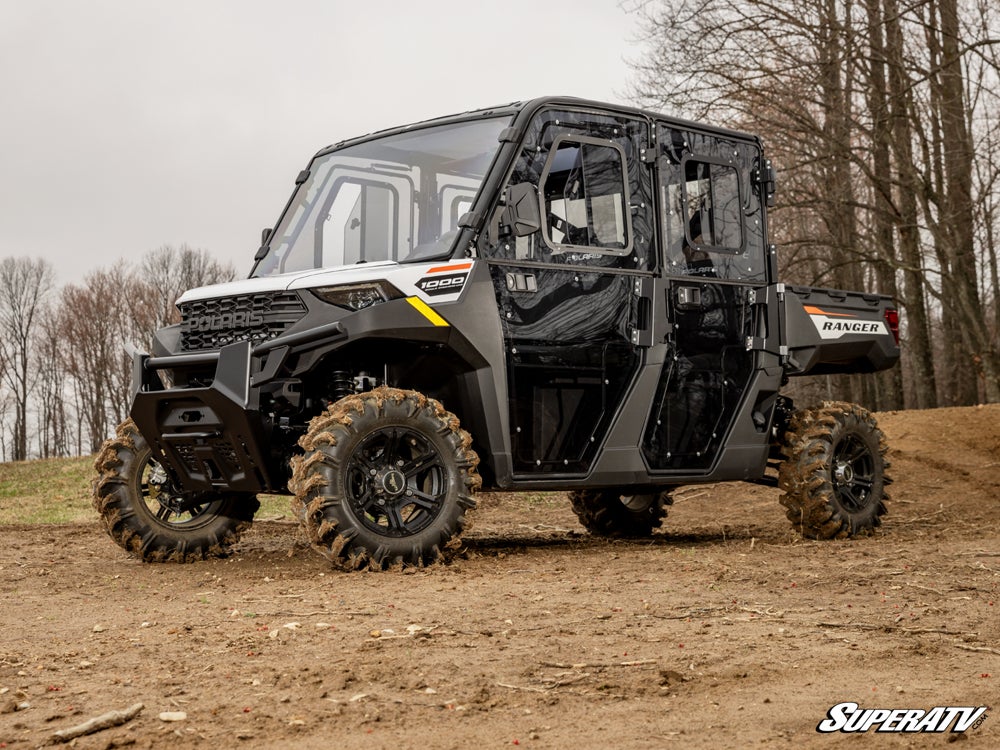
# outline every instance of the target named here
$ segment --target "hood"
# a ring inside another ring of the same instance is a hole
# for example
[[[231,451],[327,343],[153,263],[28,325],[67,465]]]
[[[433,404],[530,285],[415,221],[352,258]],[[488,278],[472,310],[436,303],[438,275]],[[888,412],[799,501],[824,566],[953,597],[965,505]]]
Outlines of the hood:
[[[196,288],[187,291],[177,300],[177,304],[206,299],[211,299],[266,292],[276,292],[297,289],[362,282],[375,278],[381,278],[401,264],[394,261],[376,261],[331,268],[309,270],[264,277],[256,277]]]

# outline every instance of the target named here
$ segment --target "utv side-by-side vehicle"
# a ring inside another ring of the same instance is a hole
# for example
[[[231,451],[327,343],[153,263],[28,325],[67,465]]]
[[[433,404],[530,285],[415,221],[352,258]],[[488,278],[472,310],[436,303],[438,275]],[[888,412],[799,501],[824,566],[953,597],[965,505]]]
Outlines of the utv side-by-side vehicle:
[[[581,523],[595,535],[642,537],[660,527],[676,485],[734,480],[779,482],[788,518],[803,535],[820,540],[871,531],[886,511],[886,443],[871,414],[855,404],[832,403],[797,411],[779,389],[794,375],[872,372],[895,365],[898,358],[898,313],[887,296],[780,284],[775,247],[768,242],[767,210],[773,203],[775,174],[757,137],[638,110],[568,98],[546,98],[441,118],[338,143],[319,152],[302,172],[275,229],[266,231],[248,279],[187,291],[178,302],[182,323],[157,331],[150,354],[134,351],[132,416],[104,446],[96,462],[95,505],[114,541],[145,560],[188,561],[226,552],[252,523],[259,493],[290,493],[309,540],[322,554],[347,567],[428,564],[457,546],[476,491],[565,490]]]

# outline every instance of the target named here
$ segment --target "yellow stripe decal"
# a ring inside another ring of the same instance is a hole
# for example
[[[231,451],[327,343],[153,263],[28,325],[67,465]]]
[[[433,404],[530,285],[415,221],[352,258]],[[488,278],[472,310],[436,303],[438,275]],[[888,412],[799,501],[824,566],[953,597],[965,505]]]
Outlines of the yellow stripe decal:
[[[448,322],[423,301],[416,297],[408,297],[407,300],[411,305],[435,326],[449,326]]]

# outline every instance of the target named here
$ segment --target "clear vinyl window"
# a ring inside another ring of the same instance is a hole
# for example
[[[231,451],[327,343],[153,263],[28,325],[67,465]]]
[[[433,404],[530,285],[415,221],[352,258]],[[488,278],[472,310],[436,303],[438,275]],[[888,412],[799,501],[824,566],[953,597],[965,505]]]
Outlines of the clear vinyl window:
[[[600,253],[627,255],[632,251],[632,241],[624,153],[618,144],[582,136],[565,136],[557,139],[550,152],[540,179],[544,240],[553,251],[560,252],[570,249],[579,249]]]
[[[743,251],[744,243],[739,174],[733,166],[692,157],[684,160],[683,207],[686,220],[685,230],[688,242],[694,252],[718,252],[739,253]]]
[[[659,123],[657,129],[657,176],[660,199],[661,240],[665,273],[672,275],[713,277],[764,284],[768,276],[764,223],[764,198],[759,184],[751,179],[761,164],[761,148],[759,142],[713,133],[682,129],[673,124]]]
[[[320,227],[324,266],[356,263],[360,261],[379,260],[384,257],[385,248],[397,246],[399,233],[398,214],[398,192],[392,185],[365,181],[349,181],[345,179],[336,190],[326,218]]]
[[[378,261],[418,262],[450,255],[458,233],[458,219],[472,205],[500,145],[497,137],[510,122],[510,117],[491,117],[409,129],[320,153],[312,160],[253,271],[255,277]]]

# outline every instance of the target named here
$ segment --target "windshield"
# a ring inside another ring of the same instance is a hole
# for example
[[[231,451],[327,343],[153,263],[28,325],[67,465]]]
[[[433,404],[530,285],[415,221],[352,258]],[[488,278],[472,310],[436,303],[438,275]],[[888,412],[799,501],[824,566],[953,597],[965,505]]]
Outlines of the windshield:
[[[311,164],[306,181],[300,185],[269,242],[268,250],[251,275],[257,277],[358,263],[389,260],[409,262],[441,256],[450,250],[457,234],[458,219],[468,211],[499,146],[498,136],[510,121],[508,117],[476,120],[429,127],[367,141],[316,157]]]

